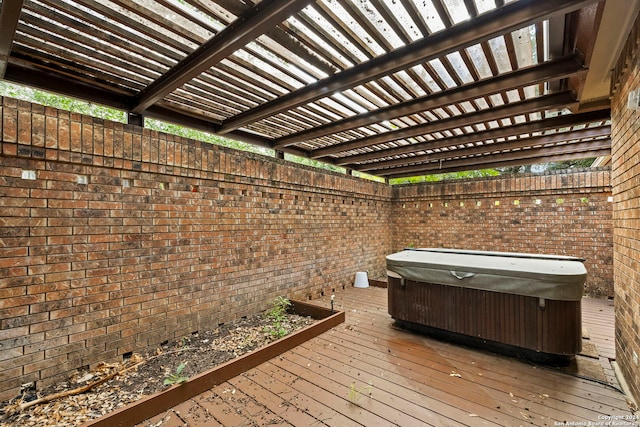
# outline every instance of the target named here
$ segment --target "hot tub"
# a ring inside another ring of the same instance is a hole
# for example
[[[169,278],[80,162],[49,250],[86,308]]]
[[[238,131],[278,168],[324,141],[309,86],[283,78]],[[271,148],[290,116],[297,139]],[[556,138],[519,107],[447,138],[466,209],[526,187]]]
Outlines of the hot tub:
[[[573,257],[516,253],[435,249],[409,249],[387,256],[389,313],[399,325],[448,339],[545,363],[564,363],[570,361],[581,349],[582,340],[581,313],[581,300],[587,273],[582,259]]]

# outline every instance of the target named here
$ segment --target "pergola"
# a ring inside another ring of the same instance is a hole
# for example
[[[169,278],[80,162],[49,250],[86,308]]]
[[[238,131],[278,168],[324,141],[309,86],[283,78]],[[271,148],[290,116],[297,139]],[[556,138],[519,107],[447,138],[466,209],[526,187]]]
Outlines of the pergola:
[[[274,149],[278,155],[289,153],[387,178],[604,156],[610,153],[610,116],[611,72],[630,19],[626,1],[564,0],[269,0],[256,2],[233,0],[1,0],[0,5],[0,78],[127,111],[130,123],[141,125],[144,117],[160,119]]]

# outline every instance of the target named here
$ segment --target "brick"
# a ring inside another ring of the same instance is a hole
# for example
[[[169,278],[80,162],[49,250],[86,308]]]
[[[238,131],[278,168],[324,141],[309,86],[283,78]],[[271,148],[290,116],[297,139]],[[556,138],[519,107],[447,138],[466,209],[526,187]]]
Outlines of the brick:
[[[51,310],[50,313],[50,319],[52,320],[84,314],[88,312],[88,306],[83,305],[79,306],[66,308]],[[68,304],[70,304],[70,300],[61,300]]]
[[[0,362],[5,361],[11,361],[22,356],[23,356],[23,350],[22,346],[17,348],[13,348],[3,349],[0,353]]]
[[[55,273],[66,272],[71,270],[71,263],[59,263],[57,264],[45,264],[29,266],[28,269],[30,275],[34,275],[50,273]]]
[[[0,383],[1,383],[9,379],[16,378],[22,375],[22,366],[18,365],[17,366],[12,364],[10,368],[7,370],[0,370]]]
[[[0,350],[2,351],[9,350],[15,348],[22,349],[23,347],[27,347],[35,343],[42,343],[44,339],[44,334],[40,334],[34,333],[35,334],[23,335],[4,340],[0,340]]]
[[[13,142],[17,142],[18,132],[18,113],[17,109],[13,108],[8,108],[8,106],[5,106],[2,111],[2,141],[5,143]],[[8,154],[6,150],[3,150],[4,154]]]
[[[42,295],[26,295],[18,297],[14,297],[10,299],[4,299],[0,300],[0,309],[4,309],[14,307],[26,306],[35,304],[41,302],[43,302],[45,297],[41,294]],[[1,337],[1,331],[0,334]]]
[[[66,355],[64,355],[42,360],[31,363],[25,364],[23,368],[23,373],[25,375],[47,369],[53,369],[58,372],[65,370],[67,368],[66,363]]]
[[[14,297],[26,295],[27,291],[27,288],[23,286],[19,287],[0,288],[0,300],[3,299],[12,298]]]
[[[4,329],[0,330],[0,340],[16,339],[24,336],[29,333],[29,328],[25,326],[23,327],[14,328],[8,329]]]

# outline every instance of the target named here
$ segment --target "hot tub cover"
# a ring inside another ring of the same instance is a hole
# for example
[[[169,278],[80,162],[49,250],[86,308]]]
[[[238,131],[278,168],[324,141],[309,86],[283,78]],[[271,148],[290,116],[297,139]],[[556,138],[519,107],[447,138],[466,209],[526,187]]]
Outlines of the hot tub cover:
[[[556,300],[578,301],[582,298],[583,288],[587,275],[582,259],[573,257],[516,253],[435,249],[409,249],[387,256],[387,269],[391,276],[396,275],[407,280],[470,288]]]

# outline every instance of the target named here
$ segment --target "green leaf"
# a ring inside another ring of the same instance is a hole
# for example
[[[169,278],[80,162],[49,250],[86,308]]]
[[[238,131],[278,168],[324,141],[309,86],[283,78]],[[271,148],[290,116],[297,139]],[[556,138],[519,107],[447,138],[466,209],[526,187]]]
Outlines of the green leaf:
[[[179,376],[180,376],[186,365],[185,363],[181,363],[176,369],[176,375]]]

